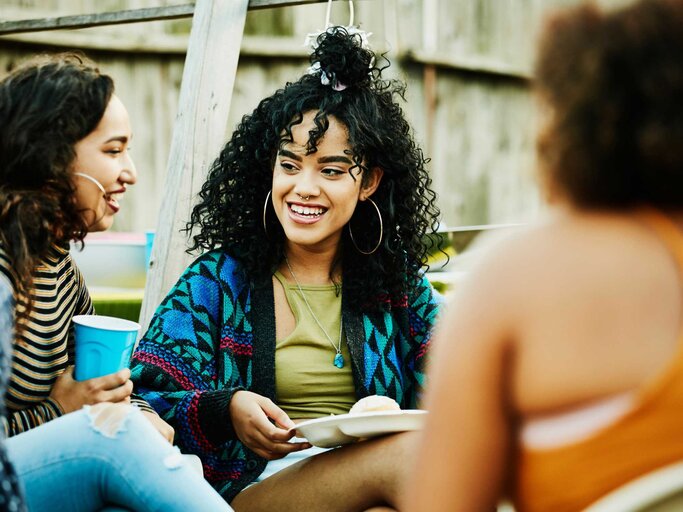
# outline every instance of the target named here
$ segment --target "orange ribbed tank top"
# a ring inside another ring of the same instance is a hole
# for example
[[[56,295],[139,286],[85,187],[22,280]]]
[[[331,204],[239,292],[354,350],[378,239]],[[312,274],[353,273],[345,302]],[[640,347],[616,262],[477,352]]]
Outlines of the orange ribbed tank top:
[[[514,477],[513,502],[517,512],[562,512],[579,511],[626,483],[653,470],[683,459],[683,332],[679,336],[678,351],[668,367],[637,394],[633,407],[615,422],[593,434],[587,439],[555,448],[535,449],[520,447]],[[651,210],[641,212],[641,218],[656,231],[675,257],[683,280],[683,235],[672,221],[662,214]]]

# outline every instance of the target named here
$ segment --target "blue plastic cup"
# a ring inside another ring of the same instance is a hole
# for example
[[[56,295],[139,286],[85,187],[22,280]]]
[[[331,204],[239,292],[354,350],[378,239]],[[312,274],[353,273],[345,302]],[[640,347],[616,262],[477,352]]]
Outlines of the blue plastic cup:
[[[75,365],[74,376],[75,380],[80,381],[91,379],[114,373],[128,366],[140,326],[138,323],[123,319],[112,317],[96,315],[78,315],[73,317],[75,340]]]

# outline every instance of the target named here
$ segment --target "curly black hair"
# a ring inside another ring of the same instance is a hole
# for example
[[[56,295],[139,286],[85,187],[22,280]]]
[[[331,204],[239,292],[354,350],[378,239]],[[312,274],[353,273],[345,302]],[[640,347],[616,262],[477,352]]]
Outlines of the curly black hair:
[[[329,126],[330,115],[347,128],[355,171],[365,181],[369,169],[380,168],[385,174],[372,197],[381,211],[385,234],[377,251],[370,255],[361,254],[354,246],[346,229],[343,233],[339,257],[342,263],[345,292],[352,308],[367,309],[388,307],[388,297],[403,298],[410,283],[414,282],[425,263],[430,241],[426,234],[433,232],[440,214],[422,151],[416,144],[397,98],[404,100],[405,85],[395,80],[383,80],[373,52],[363,47],[361,36],[342,27],[332,27],[317,38],[317,45],[310,57],[312,65],[308,73],[261,101],[251,114],[245,115],[214,163],[187,226],[188,231],[197,228],[190,251],[221,248],[240,262],[254,285],[267,283],[284,257],[285,233],[273,214],[267,216],[267,233],[262,222],[264,203],[270,190],[276,154],[282,145],[292,141],[292,127],[302,122],[305,112],[315,112],[314,127],[309,133],[307,152],[313,153]],[[350,222],[357,246],[369,252],[378,241],[379,222],[373,207],[365,202],[358,205]]]
[[[95,129],[103,115],[114,90],[112,78],[100,73],[93,63],[80,54],[70,53],[51,56],[38,56],[21,65],[0,82],[0,241],[10,260],[15,277],[16,293],[29,300],[28,292],[32,286],[34,269],[55,245],[64,245],[70,240],[82,241],[87,233],[87,224],[75,201],[75,189],[70,178],[71,166],[75,158],[75,144]],[[27,300],[24,316],[30,311],[31,301]]]
[[[544,31],[537,61],[535,86],[541,98],[549,104],[552,113],[546,130],[539,134],[538,149],[544,175],[576,204],[586,208],[626,209],[645,204],[665,209],[683,207],[683,34],[683,3],[679,0],[644,0],[617,10],[603,11],[593,5],[584,5],[560,12],[548,21]]]

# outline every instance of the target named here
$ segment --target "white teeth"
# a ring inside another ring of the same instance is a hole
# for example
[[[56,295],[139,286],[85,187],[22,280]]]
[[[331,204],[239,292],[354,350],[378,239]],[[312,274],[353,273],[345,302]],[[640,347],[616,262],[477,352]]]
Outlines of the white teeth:
[[[296,213],[302,215],[319,215],[323,214],[325,210],[321,208],[314,208],[305,206],[295,205],[293,204],[289,207]]]

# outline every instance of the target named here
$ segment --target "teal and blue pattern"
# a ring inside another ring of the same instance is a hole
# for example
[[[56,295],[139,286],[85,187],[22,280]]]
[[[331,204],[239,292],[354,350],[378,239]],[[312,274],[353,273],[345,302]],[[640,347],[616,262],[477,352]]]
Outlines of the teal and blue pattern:
[[[275,395],[275,327],[272,285],[261,287],[252,286],[237,261],[221,251],[212,251],[200,257],[190,265],[156,311],[149,328],[135,351],[131,368],[136,392],[176,429],[176,441],[183,452],[196,454],[202,459],[205,476],[228,502],[263,471],[266,461],[249,450],[237,438],[232,426],[229,410],[230,399],[237,390],[247,389],[273,399]],[[416,408],[424,385],[424,360],[429,348],[431,330],[437,314],[439,299],[426,278],[422,278],[402,297],[382,297],[385,308],[369,313],[354,313],[347,305],[342,291],[342,312],[352,369],[358,398],[374,394],[390,396],[404,408]]]

